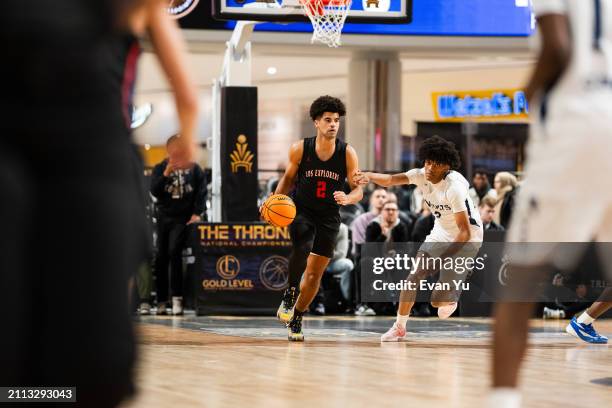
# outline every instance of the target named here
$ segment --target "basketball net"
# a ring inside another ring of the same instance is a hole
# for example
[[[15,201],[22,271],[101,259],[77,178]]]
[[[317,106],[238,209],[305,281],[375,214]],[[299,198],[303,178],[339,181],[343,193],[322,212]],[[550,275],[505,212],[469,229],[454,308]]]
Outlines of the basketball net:
[[[313,35],[311,41],[313,43],[317,41],[332,47],[337,47],[341,45],[340,41],[342,30],[351,6],[351,0],[299,0],[303,10],[310,20],[313,26]]]

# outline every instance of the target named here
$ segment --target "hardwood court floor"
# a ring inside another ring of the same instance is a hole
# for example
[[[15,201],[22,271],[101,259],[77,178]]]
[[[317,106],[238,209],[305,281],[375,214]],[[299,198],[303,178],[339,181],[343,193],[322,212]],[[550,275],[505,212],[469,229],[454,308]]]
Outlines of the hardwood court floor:
[[[140,318],[136,325],[140,336],[140,360],[137,375],[139,395],[124,408],[254,407],[369,407],[481,407],[489,384],[490,336],[488,319],[411,319],[408,326],[409,340],[401,343],[381,344],[378,336],[392,324],[392,317],[343,317],[307,318],[305,327],[306,343],[290,343],[285,340],[285,329],[272,319],[251,317],[197,317],[192,315],[183,318],[161,317]],[[612,407],[612,346],[585,344],[563,333],[568,320],[556,321],[533,320],[530,341],[521,381],[525,407]],[[595,325],[603,334],[612,334],[612,321],[601,320]]]

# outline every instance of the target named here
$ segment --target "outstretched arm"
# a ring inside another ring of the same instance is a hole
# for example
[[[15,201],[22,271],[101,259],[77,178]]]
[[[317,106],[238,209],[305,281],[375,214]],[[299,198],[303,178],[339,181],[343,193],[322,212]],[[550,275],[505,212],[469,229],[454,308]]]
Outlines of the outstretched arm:
[[[362,172],[358,171],[353,178],[353,181],[359,185],[365,185],[371,182],[384,187],[387,187],[396,185],[411,184],[409,178],[406,173],[391,174],[387,174],[368,172]]]
[[[569,64],[571,56],[571,40],[568,20],[566,15],[558,14],[545,14],[537,18],[542,40],[542,44],[540,53],[536,67],[525,89],[525,94],[528,102],[532,102],[535,96],[541,92],[548,90],[556,83]]]

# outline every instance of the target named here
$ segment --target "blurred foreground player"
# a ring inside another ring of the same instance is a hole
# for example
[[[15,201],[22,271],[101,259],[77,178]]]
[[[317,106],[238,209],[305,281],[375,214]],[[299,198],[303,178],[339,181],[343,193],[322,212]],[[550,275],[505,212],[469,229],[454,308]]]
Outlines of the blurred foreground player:
[[[612,0],[587,1],[575,0],[534,0],[533,4],[542,38],[542,48],[535,70],[526,89],[526,96],[532,104],[531,112],[540,112],[537,122],[532,126],[525,174],[527,182],[519,195],[514,217],[508,233],[508,242],[545,243],[574,243],[570,245],[553,245],[544,252],[538,244],[522,245],[520,255],[513,258],[507,287],[512,290],[529,291],[542,274],[551,268],[568,271],[580,260],[588,241],[612,242],[612,190],[601,185],[595,177],[612,173],[612,162],[609,157],[612,147],[612,131],[609,124],[612,116]],[[528,321],[534,307],[533,303],[501,302],[496,306],[493,359],[493,391],[489,402],[491,407],[517,407],[521,405],[517,382],[520,365],[527,345]],[[609,249],[600,252],[609,273],[612,265],[612,255]],[[586,214],[577,222],[565,222],[574,218],[577,213]],[[600,336],[591,328],[589,336],[595,338]],[[597,244],[599,250],[605,244]]]
[[[289,263],[289,287],[285,292],[277,313],[278,318],[288,326],[289,331],[288,338],[292,341],[303,341],[302,324],[303,315],[318,292],[321,278],[334,252],[336,237],[339,231],[341,221],[339,211],[340,206],[359,203],[363,195],[362,189],[350,180],[350,176],[358,170],[358,157],[353,148],[337,138],[340,125],[340,118],[346,114],[345,106],[339,99],[329,96],[322,96],[315,100],[310,107],[310,116],[318,133],[315,137],[307,138],[293,144],[290,149],[288,166],[276,189],[275,194],[288,194],[295,185],[293,198],[297,208],[297,215],[290,228],[293,247]],[[351,187],[350,194],[343,193],[343,189],[347,176]],[[300,291],[298,296],[297,289],[299,285]]]
[[[140,205],[126,118],[116,87],[109,80],[109,68],[118,62],[108,51],[108,46],[125,30],[124,21],[136,2],[108,0],[62,0],[6,4],[0,16],[0,38],[5,46],[2,54],[12,64],[0,64],[0,74],[7,80],[0,96],[1,117],[0,126],[0,216],[3,232],[0,236],[0,285],[6,292],[0,299],[0,309],[12,311],[4,320],[0,346],[0,386],[76,386],[77,402],[69,406],[113,407],[133,392],[134,339],[129,313],[127,283],[141,260],[142,229],[135,227],[135,211]]]
[[[367,172],[356,174],[354,181],[361,185],[371,182],[386,187],[413,183],[422,192],[424,201],[435,216],[434,228],[426,238],[417,255],[425,260],[429,258],[475,258],[483,241],[483,229],[479,214],[469,194],[469,183],[456,169],[460,164],[459,154],[453,144],[436,135],[424,141],[419,151],[419,159],[424,163],[424,167],[393,175]],[[406,324],[416,300],[417,290],[407,289],[401,291],[396,321],[388,331],[380,337],[382,342],[391,342],[403,340],[406,335]],[[452,290],[448,291],[435,289],[431,295],[431,304],[438,309],[439,318],[449,318],[456,309],[461,290]],[[445,268],[440,271],[440,281],[456,288],[455,283],[461,283],[470,271],[461,272]],[[422,267],[408,276],[407,280],[419,287],[419,282],[439,271],[426,267]]]

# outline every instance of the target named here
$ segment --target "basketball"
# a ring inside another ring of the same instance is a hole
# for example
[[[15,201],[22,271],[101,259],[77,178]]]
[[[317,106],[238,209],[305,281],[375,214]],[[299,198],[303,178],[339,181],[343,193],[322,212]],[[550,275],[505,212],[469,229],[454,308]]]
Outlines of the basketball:
[[[290,225],[293,221],[296,215],[296,207],[292,199],[288,196],[281,194],[276,194],[269,197],[265,202],[263,206],[262,213],[264,220],[277,227],[284,227]]]

